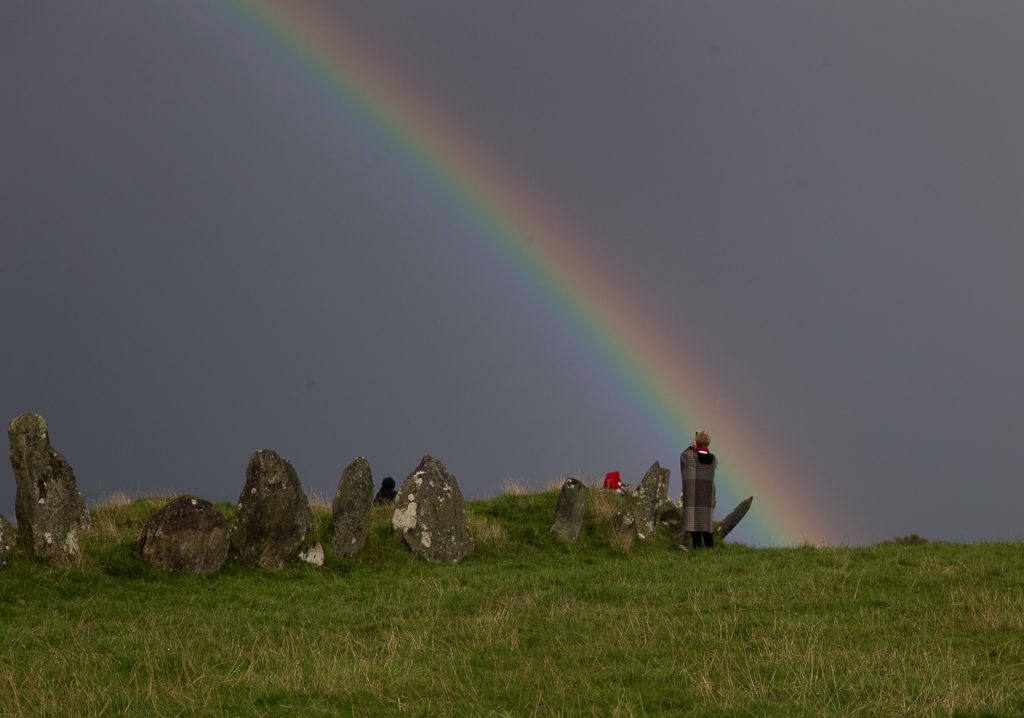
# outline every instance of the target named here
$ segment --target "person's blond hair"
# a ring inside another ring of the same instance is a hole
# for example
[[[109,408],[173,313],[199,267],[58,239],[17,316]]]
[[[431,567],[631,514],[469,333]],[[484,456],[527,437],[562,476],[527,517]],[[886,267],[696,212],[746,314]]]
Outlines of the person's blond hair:
[[[694,445],[701,448],[705,448],[709,447],[711,438],[709,432],[702,430],[695,433]]]

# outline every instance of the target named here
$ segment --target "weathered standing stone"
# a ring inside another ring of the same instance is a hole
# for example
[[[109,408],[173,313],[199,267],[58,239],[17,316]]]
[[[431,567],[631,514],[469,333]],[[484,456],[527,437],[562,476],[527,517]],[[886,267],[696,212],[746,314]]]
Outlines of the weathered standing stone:
[[[13,525],[0,513],[0,567],[5,566],[9,561],[10,555],[15,533]]]
[[[255,567],[277,567],[300,560],[300,554],[307,554],[312,544],[312,512],[293,465],[272,450],[264,448],[253,455],[247,468],[246,479],[230,529],[230,558]]]
[[[474,544],[468,528],[464,500],[455,478],[450,476],[442,463],[427,454],[422,459],[417,469],[404,481],[399,490],[392,519],[392,525],[395,532],[413,552],[431,562],[458,561],[473,551]]]
[[[633,494],[630,507],[626,509],[632,516],[637,538],[644,540],[654,535],[655,527],[657,522],[659,507],[667,500],[667,493],[670,473],[668,469],[662,467],[656,461],[648,470]],[[624,527],[627,523],[624,516],[620,523]]]
[[[364,545],[374,493],[374,485],[370,465],[364,457],[358,457],[342,472],[332,507],[332,526],[330,544],[337,555],[348,557],[356,555]]]
[[[210,574],[220,569],[226,560],[229,548],[229,538],[227,521],[210,502],[190,496],[180,496],[149,516],[144,524],[134,547],[134,554],[151,564],[170,571],[183,571],[201,574]]]
[[[719,538],[723,539],[735,528],[745,515],[752,504],[753,498],[752,496],[746,499],[730,512],[716,527],[716,533]]]
[[[46,421],[39,415],[27,413],[14,418],[9,425],[10,457],[17,484],[16,505],[17,541],[27,554],[58,562],[74,561],[79,557],[78,532],[89,526],[89,514],[84,496],[78,491],[73,470],[62,454],[51,447]]]
[[[568,478],[563,485],[556,505],[554,518],[551,529],[558,537],[573,543],[577,540],[584,516],[588,491],[586,485],[574,478]]]

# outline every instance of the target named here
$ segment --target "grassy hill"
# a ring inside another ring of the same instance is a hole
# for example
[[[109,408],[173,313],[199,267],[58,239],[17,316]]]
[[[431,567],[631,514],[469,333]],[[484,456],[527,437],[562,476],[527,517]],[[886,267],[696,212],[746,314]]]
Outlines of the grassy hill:
[[[376,508],[365,551],[355,559],[328,558],[326,565],[260,571],[231,565],[209,578],[165,573],[131,557],[131,548],[143,519],[166,499],[150,498],[95,508],[93,528],[83,537],[84,560],[79,566],[59,568],[16,557],[0,573],[0,715],[278,715],[499,716],[1024,715],[1024,545],[1018,543],[957,545],[897,542],[866,548],[755,549],[732,544],[709,552],[681,552],[664,533],[644,545],[613,546],[609,521],[620,498],[595,495],[578,546],[559,543],[547,531],[558,493],[550,491],[470,503],[477,552],[459,565],[426,565],[390,537],[388,511]],[[330,510],[316,508],[317,529],[326,537]]]

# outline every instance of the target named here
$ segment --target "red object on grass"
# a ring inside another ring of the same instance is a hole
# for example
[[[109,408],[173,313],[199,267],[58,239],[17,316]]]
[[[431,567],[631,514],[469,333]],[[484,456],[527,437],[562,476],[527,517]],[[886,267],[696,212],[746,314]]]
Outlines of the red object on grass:
[[[617,490],[621,487],[620,473],[616,471],[606,473],[604,481],[604,488],[608,489]]]

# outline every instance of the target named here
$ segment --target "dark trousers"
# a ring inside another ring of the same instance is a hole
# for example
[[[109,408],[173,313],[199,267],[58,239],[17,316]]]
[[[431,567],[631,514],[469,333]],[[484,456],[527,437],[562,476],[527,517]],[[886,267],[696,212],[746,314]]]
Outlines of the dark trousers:
[[[691,534],[693,548],[697,549],[702,547],[713,548],[714,544],[713,534],[709,532],[699,532],[693,531]]]

